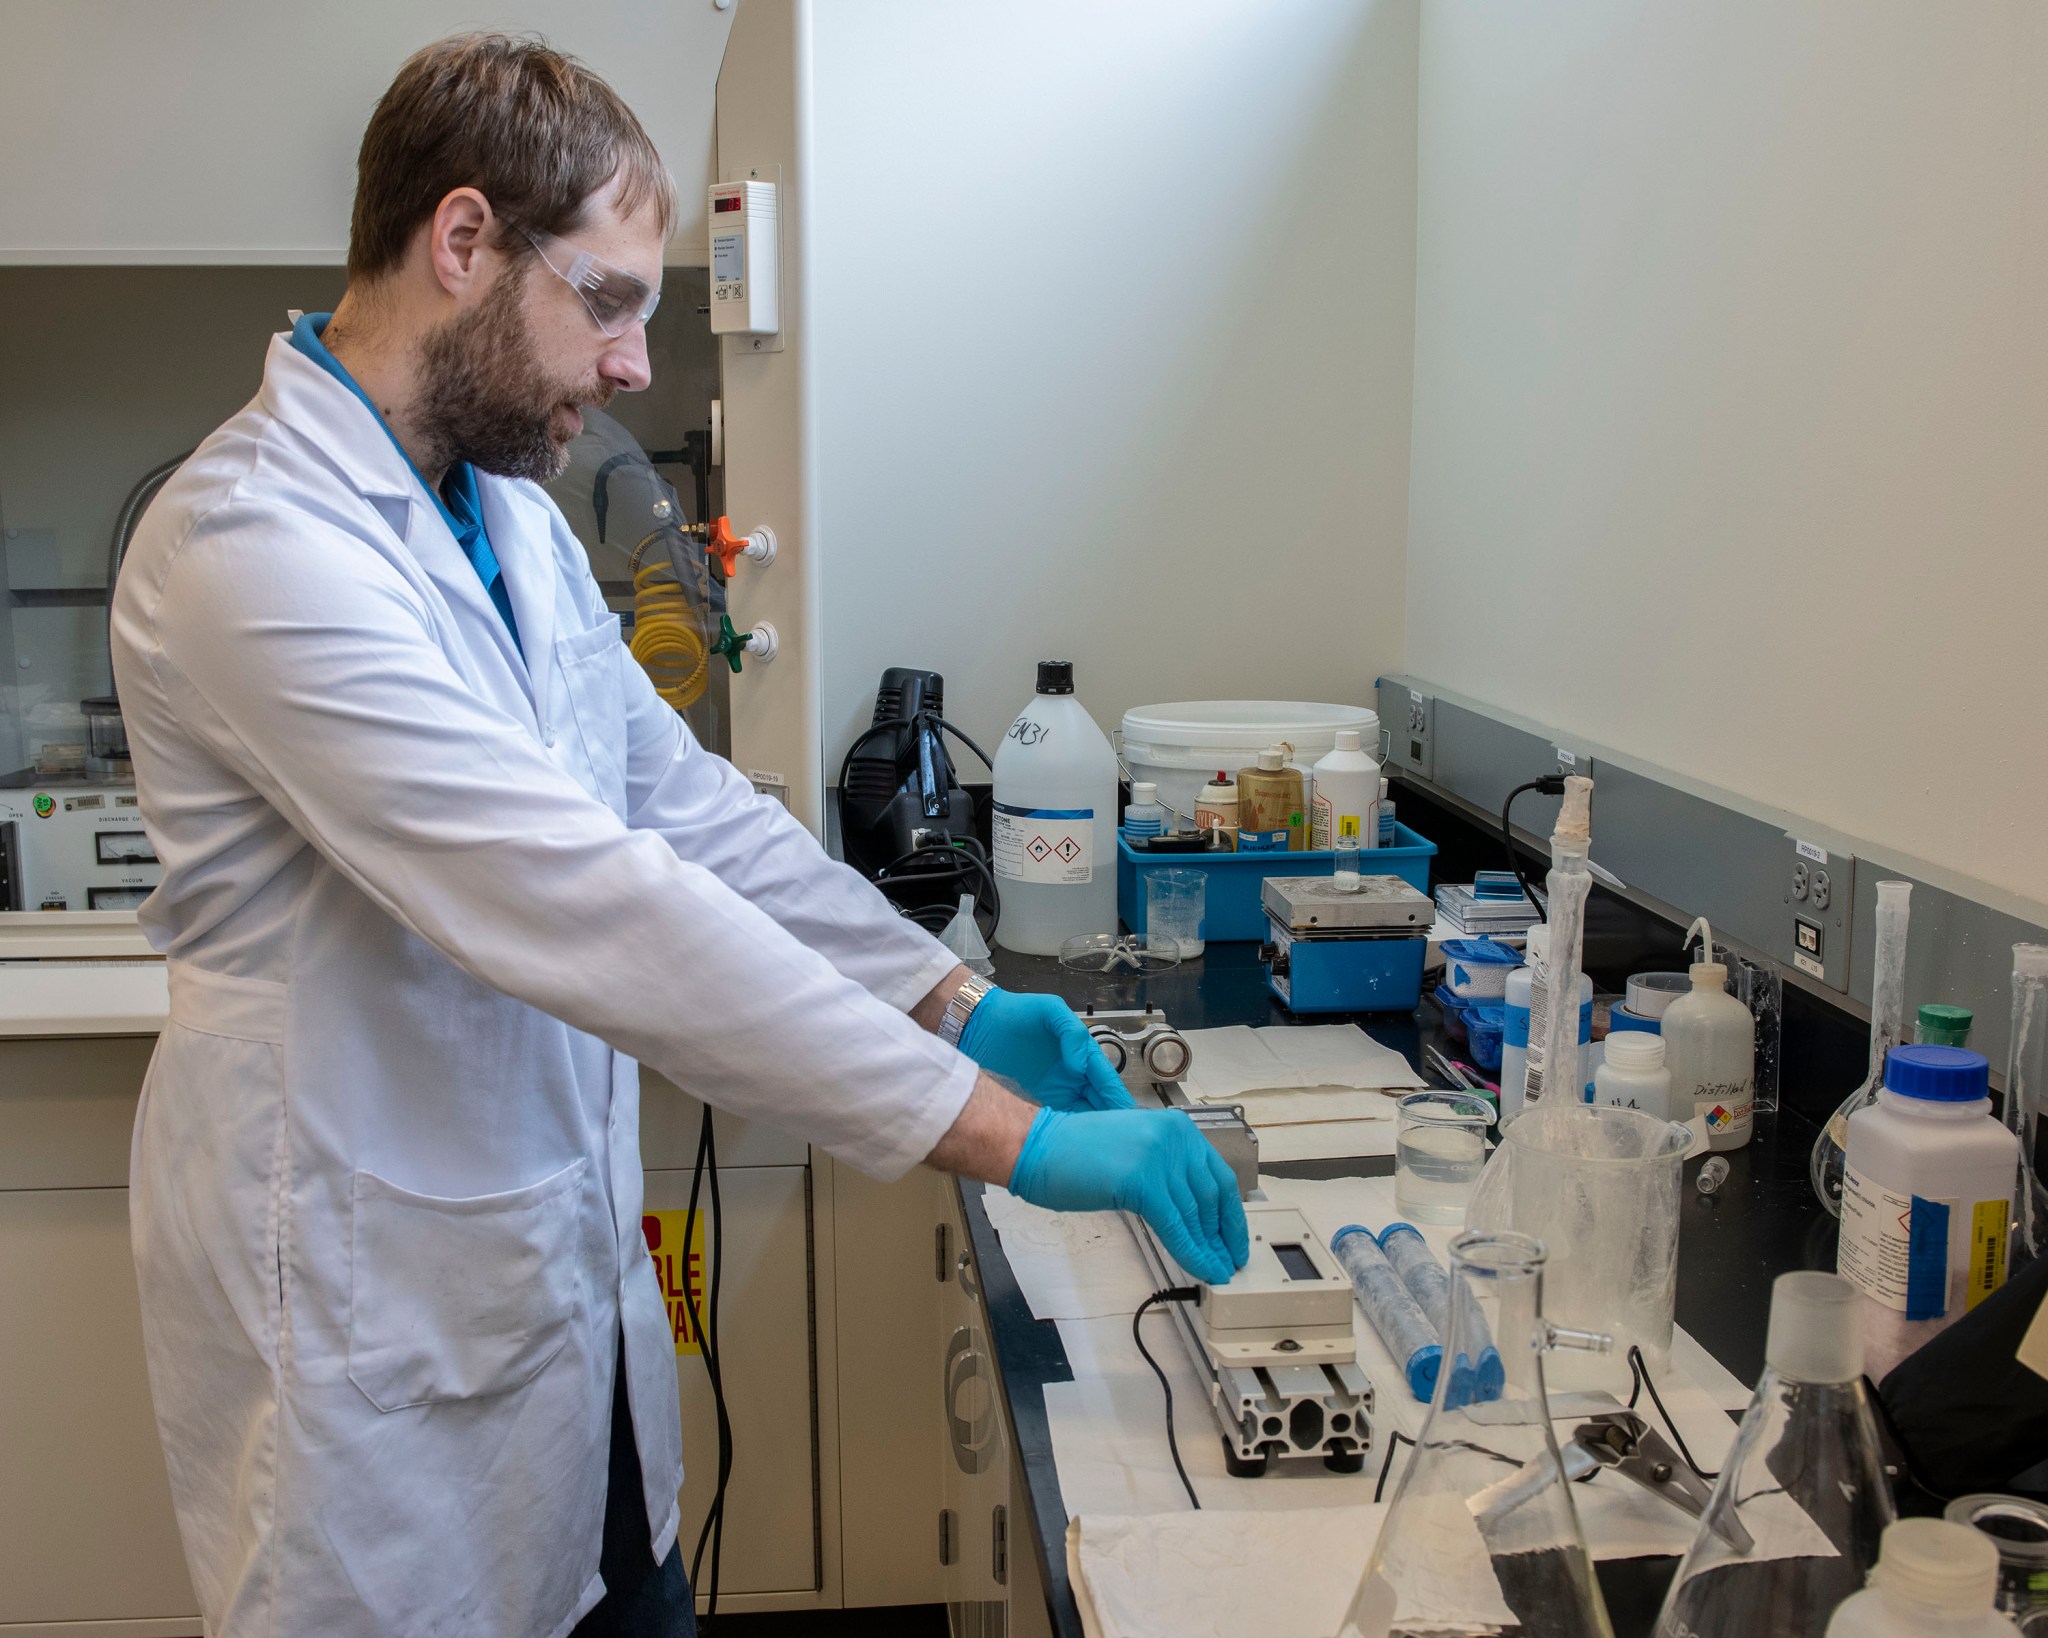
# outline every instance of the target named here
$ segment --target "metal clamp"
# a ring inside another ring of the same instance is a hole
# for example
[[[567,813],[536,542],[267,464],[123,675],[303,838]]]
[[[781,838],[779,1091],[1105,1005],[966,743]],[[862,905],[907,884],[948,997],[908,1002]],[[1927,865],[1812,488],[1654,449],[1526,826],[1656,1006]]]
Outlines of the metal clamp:
[[[1588,1478],[1601,1469],[1610,1468],[1696,1519],[1704,1518],[1712,1492],[1673,1446],[1638,1413],[1626,1409],[1598,1412],[1574,1429],[1573,1438],[1563,1451],[1568,1472],[1575,1479]],[[1730,1508],[1709,1522],[1714,1530],[1733,1550],[1746,1555],[1754,1549],[1754,1540]]]

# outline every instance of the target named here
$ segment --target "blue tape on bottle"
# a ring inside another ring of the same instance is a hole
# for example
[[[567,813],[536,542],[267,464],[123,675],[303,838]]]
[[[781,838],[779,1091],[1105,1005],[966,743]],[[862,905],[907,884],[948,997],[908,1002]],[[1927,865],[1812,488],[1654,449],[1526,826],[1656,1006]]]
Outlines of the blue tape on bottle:
[[[1940,1318],[1947,1311],[1950,1207],[1945,1203],[1913,1196],[1908,1228],[1906,1320],[1912,1321]]]

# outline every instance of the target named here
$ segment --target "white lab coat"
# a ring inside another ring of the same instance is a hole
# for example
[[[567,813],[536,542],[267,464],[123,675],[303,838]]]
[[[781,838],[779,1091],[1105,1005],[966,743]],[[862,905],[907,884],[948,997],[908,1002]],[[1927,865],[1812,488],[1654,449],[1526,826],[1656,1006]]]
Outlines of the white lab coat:
[[[203,445],[151,507],[125,564],[114,606],[114,663],[149,831],[165,869],[141,921],[170,959],[171,1017],[153,1058],[134,1133],[131,1212],[151,1385],[186,1553],[212,1635],[562,1634],[598,1599],[610,1401],[620,1329],[655,1556],[676,1538],[681,1457],[673,1343],[642,1231],[636,1059],[718,1106],[794,1130],[875,1176],[899,1175],[926,1155],[963,1106],[974,1068],[904,1016],[954,960],[692,736],[631,660],[561,515],[535,485],[482,478],[483,513],[516,613],[525,660],[444,522],[368,409],[277,336],[258,398]]]

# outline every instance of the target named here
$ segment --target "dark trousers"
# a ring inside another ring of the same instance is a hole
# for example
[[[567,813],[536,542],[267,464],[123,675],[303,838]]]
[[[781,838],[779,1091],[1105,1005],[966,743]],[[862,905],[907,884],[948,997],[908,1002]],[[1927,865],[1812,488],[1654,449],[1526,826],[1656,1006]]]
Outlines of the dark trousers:
[[[659,1564],[654,1562],[640,1465],[634,1440],[622,1348],[614,1386],[607,1503],[599,1568],[607,1589],[601,1600],[576,1626],[571,1638],[698,1638],[693,1595],[677,1544]]]

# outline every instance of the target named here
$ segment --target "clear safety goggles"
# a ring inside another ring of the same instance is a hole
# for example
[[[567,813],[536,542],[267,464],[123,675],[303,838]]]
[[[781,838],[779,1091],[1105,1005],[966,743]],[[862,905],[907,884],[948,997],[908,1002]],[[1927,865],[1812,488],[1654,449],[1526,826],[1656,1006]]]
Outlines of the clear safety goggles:
[[[645,280],[563,240],[522,230],[548,268],[576,292],[600,330],[609,337],[619,337],[633,326],[650,320],[657,308],[662,294],[658,285],[650,286]]]

